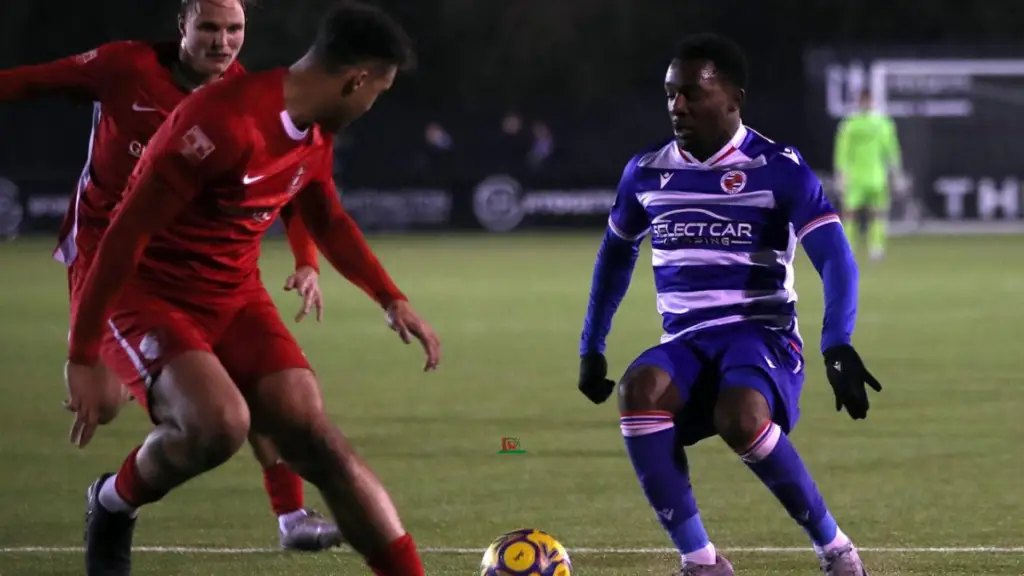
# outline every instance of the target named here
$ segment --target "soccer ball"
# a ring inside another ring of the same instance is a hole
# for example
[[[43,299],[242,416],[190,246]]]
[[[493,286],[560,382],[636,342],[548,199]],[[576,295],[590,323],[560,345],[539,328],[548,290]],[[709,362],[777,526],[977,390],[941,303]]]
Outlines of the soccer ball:
[[[521,529],[503,535],[492,542],[485,553],[481,565],[481,576],[572,576],[572,569],[570,558],[564,547],[552,536],[542,531],[533,529]]]

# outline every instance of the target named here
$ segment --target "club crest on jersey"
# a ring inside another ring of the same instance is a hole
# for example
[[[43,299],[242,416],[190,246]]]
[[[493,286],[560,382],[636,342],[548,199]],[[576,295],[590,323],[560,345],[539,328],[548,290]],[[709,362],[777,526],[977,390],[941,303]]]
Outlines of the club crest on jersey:
[[[721,187],[723,191],[729,194],[734,194],[738,193],[744,189],[746,184],[747,178],[744,172],[735,170],[724,173],[720,181]]]

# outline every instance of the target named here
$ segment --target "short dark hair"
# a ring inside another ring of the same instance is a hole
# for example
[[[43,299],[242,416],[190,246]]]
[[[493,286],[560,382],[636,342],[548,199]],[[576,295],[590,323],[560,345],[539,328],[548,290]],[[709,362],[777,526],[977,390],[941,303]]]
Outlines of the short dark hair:
[[[736,43],[729,39],[715,34],[703,33],[686,38],[677,46],[674,58],[680,60],[704,60],[712,62],[719,73],[738,88],[746,89],[748,77],[747,60],[742,50]]]
[[[320,24],[312,50],[316,60],[329,70],[370,61],[377,61],[406,70],[415,66],[415,56],[412,41],[402,26],[385,11],[375,6],[351,0],[336,3]]]
[[[180,4],[179,17],[184,20],[194,11],[197,9],[201,0],[181,0]],[[241,7],[244,11],[252,5],[255,4],[255,0],[238,0]]]

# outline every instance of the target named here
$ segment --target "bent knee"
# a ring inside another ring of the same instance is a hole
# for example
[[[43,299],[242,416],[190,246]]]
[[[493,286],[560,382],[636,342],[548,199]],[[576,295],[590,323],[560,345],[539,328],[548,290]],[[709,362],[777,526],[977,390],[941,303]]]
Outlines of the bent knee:
[[[742,453],[756,440],[758,436],[771,422],[771,412],[767,399],[757,390],[744,387],[727,387],[721,391],[715,406],[713,417],[716,432],[734,451]]]
[[[185,432],[193,448],[193,453],[205,463],[212,466],[224,462],[236,453],[246,442],[250,427],[249,411],[243,402],[239,404],[224,404],[204,409],[202,417],[187,422]]]
[[[620,411],[637,411],[660,410],[674,412],[681,407],[680,395],[673,385],[670,375],[660,368],[653,366],[640,366],[627,372],[619,382],[618,391],[618,402]]]

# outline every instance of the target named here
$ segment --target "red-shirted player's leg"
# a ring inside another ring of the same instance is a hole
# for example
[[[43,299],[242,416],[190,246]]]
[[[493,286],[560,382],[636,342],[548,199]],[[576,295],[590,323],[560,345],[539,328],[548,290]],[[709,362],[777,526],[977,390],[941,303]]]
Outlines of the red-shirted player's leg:
[[[268,437],[250,431],[248,440],[256,459],[263,471],[265,488],[270,500],[271,507],[276,516],[281,517],[301,511],[304,505],[303,481],[283,460],[272,440]]]
[[[419,576],[424,573],[414,542],[404,529],[389,496],[377,478],[325,413],[320,388],[301,350],[283,323],[268,296],[264,301],[254,301],[241,311],[218,344],[217,353],[245,393],[253,418],[253,428],[270,436],[288,463],[307,480],[316,485],[350,545],[363,555],[376,574],[383,576]]]
[[[264,377],[246,391],[253,417],[254,427],[272,436],[285,459],[306,479],[317,486],[349,544],[364,556],[372,569],[380,576],[418,576],[424,573],[415,545],[403,527],[396,509],[383,485],[341,432],[329,419],[324,411],[319,385],[310,370],[293,368]]]
[[[165,366],[149,388],[149,411],[156,425],[142,445],[134,450],[123,463],[118,473],[103,485],[99,501],[110,511],[130,512],[142,505],[157,501],[172,489],[192,478],[225,462],[244,444],[249,428],[249,415],[245,400],[215,356],[208,351],[192,350],[178,355]]]
[[[272,301],[261,285],[247,299],[249,303],[241,309],[224,333],[215,351],[235,381],[241,385],[257,380],[262,374],[292,367],[308,368],[308,364],[291,335],[284,326]],[[274,510],[278,517],[279,540],[283,549],[317,551],[340,545],[344,539],[336,526],[316,512],[303,507],[303,481],[282,458],[272,439],[267,436],[250,433],[250,441],[257,459],[264,468],[264,482]],[[254,347],[253,342],[260,342],[260,348]]]
[[[148,408],[155,426],[142,445],[128,456],[117,475],[103,485],[100,502],[111,511],[128,511],[159,499],[170,490],[191,478],[224,462],[242,446],[249,432],[249,415],[245,400],[209,346],[209,330],[203,322],[158,298],[141,295],[127,298],[128,304],[112,315],[111,332],[103,347],[103,358],[136,393]]]

